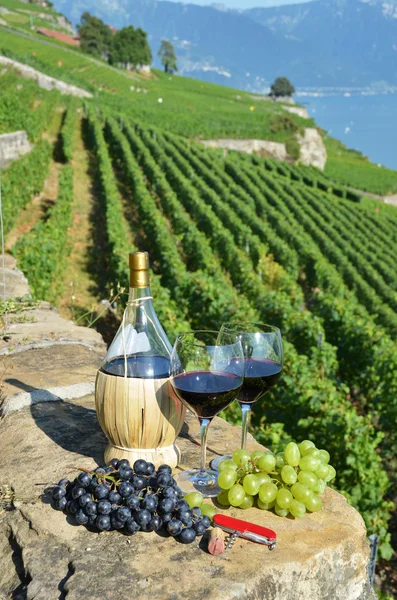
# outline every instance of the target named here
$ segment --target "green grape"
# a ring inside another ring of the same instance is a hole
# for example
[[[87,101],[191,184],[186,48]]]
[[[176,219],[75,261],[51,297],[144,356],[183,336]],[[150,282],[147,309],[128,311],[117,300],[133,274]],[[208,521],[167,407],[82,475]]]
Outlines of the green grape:
[[[315,448],[315,444],[312,441],[308,440],[303,440],[299,445],[299,449],[301,453],[302,456],[305,456],[307,452],[307,450],[311,448]]]
[[[316,448],[309,448],[306,452],[305,456],[311,456],[320,460],[320,451]]]
[[[203,503],[200,508],[201,508],[202,515],[209,517],[212,520],[214,516],[217,512],[216,508],[211,504],[207,503]]]
[[[259,472],[254,474],[255,478],[259,481],[260,485],[264,484],[265,483],[271,483],[271,479],[268,474],[267,474],[263,472]]]
[[[298,465],[301,457],[298,445],[294,442],[290,442],[285,448],[284,453],[286,462],[291,466],[293,467]]]
[[[243,488],[240,484],[236,484],[229,490],[228,494],[228,498],[229,502],[232,506],[239,506],[244,500],[246,494]]]
[[[296,482],[291,488],[291,492],[295,499],[301,502],[305,502],[307,498],[313,494],[313,492],[310,488],[303,484],[299,482]]]
[[[218,476],[218,484],[221,489],[226,490],[230,489],[235,483],[236,482],[236,478],[237,476],[235,471],[230,469],[226,469],[222,471],[221,471]]]
[[[190,508],[196,507],[200,507],[203,501],[203,496],[201,493],[197,492],[190,492],[184,496],[184,499],[188,504]]]
[[[276,468],[279,472],[282,468],[285,464],[286,464],[285,457],[283,452],[280,452],[276,454]]]
[[[276,503],[274,507],[275,512],[278,516],[283,517],[287,517],[289,513],[289,509],[282,508]]]
[[[227,507],[231,505],[230,504],[228,498],[228,490],[221,490],[218,495],[217,498],[217,502],[223,506]]]
[[[319,479],[315,490],[314,491],[318,494],[320,495],[323,494],[326,488],[326,483],[323,479]]]
[[[239,506],[240,509],[247,509],[251,508],[254,504],[254,497],[248,494],[246,494],[244,499],[243,501]]]
[[[270,472],[274,471],[275,469],[276,464],[276,460],[275,456],[271,453],[270,452],[266,452],[257,462],[257,467],[263,471]]]
[[[330,470],[328,465],[323,463],[319,463],[321,464],[316,468],[315,473],[316,474],[318,478],[325,480],[326,479],[328,475]]]
[[[291,513],[295,518],[302,518],[306,512],[306,508],[304,503],[300,501],[297,500],[293,500],[290,505],[289,510]]]
[[[322,449],[319,451],[320,457],[319,455],[321,462],[323,462],[324,464],[328,464],[330,459],[330,455],[327,450]]]
[[[275,500],[277,493],[277,486],[273,483],[266,483],[262,485],[261,484],[259,491],[259,497],[262,502],[266,502],[267,503],[272,501]]]
[[[290,491],[284,488],[279,490],[278,491],[276,497],[276,502],[280,508],[288,509],[293,499],[293,497]]]
[[[276,502],[274,499],[272,502],[266,503],[261,501],[259,497],[256,497],[256,503],[258,508],[262,510],[269,510],[275,506]]]
[[[226,469],[230,469],[237,470],[237,465],[233,460],[227,459],[220,463],[218,467],[218,471],[220,472]]]
[[[281,473],[281,477],[283,481],[289,485],[290,485],[294,484],[297,480],[297,474],[295,470],[292,466],[286,465],[282,467]]]
[[[314,494],[307,499],[306,499],[305,503],[306,509],[310,511],[311,512],[316,512],[321,510],[322,508],[322,503],[321,498],[317,495]]]
[[[258,450],[251,453],[251,461],[253,464],[257,464],[256,463],[265,453],[262,451],[261,451]]]
[[[329,472],[325,480],[327,483],[334,479],[336,475],[336,472],[333,466],[332,465],[328,465]]]
[[[300,471],[298,475],[298,480],[303,484],[304,484],[314,491],[316,488],[318,484],[318,479],[316,475],[312,472],[310,471]]]
[[[233,460],[237,466],[244,466],[250,459],[250,454],[247,450],[241,449],[234,451],[232,455]]]
[[[243,485],[244,491],[248,494],[253,496],[257,494],[261,485],[259,481],[254,474],[249,474],[244,477],[243,481]]]
[[[301,458],[299,462],[299,466],[302,470],[309,471],[313,471],[313,473],[318,466],[319,466],[320,462],[320,460],[316,458],[309,455],[306,455]]]

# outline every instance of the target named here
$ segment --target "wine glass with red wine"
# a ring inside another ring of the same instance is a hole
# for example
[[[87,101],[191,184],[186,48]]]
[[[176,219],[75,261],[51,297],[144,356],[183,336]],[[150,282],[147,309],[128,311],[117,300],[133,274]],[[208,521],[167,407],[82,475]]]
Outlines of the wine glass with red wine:
[[[208,428],[213,418],[230,404],[239,393],[243,383],[244,369],[244,356],[242,346],[240,341],[235,333],[212,331],[191,331],[177,336],[171,356],[171,376],[170,381],[173,389],[178,397],[199,420],[200,424],[201,450],[201,468],[183,472],[177,477],[178,483],[182,490],[196,489],[206,496],[216,496],[220,490],[217,484],[217,471],[206,470],[206,444]]]
[[[242,433],[241,448],[245,450],[250,414],[253,406],[261,397],[272,389],[277,382],[282,372],[283,356],[283,348],[281,332],[278,328],[270,325],[248,322],[229,322],[222,325],[220,333],[236,334],[241,342],[244,355],[244,382],[236,397],[241,407],[242,413]],[[231,457],[223,456],[213,460],[211,466],[216,469],[220,462]]]

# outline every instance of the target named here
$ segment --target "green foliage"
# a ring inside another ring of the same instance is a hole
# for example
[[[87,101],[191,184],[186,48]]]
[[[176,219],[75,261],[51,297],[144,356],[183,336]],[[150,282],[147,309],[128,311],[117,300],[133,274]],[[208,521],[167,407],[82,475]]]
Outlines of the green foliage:
[[[147,34],[140,28],[135,29],[133,26],[128,26],[116,32],[113,37],[110,52],[109,63],[122,65],[125,68],[131,67],[135,68],[142,65],[147,65],[151,63],[152,59],[151,51],[147,39]]]
[[[61,132],[62,148],[64,156],[67,162],[71,161],[73,154],[74,137],[77,121],[77,111],[78,101],[75,97],[70,97],[66,111],[64,117],[63,126],[62,124]]]
[[[176,60],[177,62],[177,58],[173,46],[171,42],[167,40],[162,40],[158,55],[160,57],[162,65],[164,66],[164,71],[167,73],[172,73],[178,70]]]
[[[291,158],[293,158],[295,161],[299,159],[300,155],[300,146],[297,140],[295,139],[288,139],[286,143],[286,148],[287,152]]]
[[[81,16],[80,23],[77,27],[80,38],[80,47],[82,51],[100,58],[107,58],[109,54],[112,43],[112,33],[109,27],[100,19],[85,11]]]
[[[295,89],[291,82],[290,82],[288,78],[284,77],[278,77],[271,86],[270,96],[279,97],[287,97],[291,96],[295,93]]]
[[[72,216],[71,205],[73,197],[73,171],[71,165],[65,165],[60,173],[58,197],[56,202],[49,212],[47,220],[38,224],[26,235],[19,240],[14,249],[14,253],[18,260],[18,265],[29,279],[34,298],[55,302],[61,289],[62,275],[66,266],[66,259],[70,251],[70,243],[68,239],[68,229],[72,223]]]

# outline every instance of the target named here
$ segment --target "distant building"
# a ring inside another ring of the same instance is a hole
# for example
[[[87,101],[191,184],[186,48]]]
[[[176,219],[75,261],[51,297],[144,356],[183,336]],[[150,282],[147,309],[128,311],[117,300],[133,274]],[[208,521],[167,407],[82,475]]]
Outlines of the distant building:
[[[72,46],[80,46],[80,41],[78,35],[73,37],[65,33],[59,32],[60,31],[51,30],[43,28],[39,28],[36,32],[46,37],[52,38]]]

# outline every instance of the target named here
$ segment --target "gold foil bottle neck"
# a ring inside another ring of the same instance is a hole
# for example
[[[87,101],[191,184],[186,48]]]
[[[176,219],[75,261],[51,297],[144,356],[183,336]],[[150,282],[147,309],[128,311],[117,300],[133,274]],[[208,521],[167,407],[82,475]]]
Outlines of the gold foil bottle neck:
[[[130,280],[130,287],[142,288],[149,287],[149,257],[147,252],[141,252],[137,251],[129,254]]]

